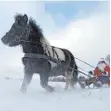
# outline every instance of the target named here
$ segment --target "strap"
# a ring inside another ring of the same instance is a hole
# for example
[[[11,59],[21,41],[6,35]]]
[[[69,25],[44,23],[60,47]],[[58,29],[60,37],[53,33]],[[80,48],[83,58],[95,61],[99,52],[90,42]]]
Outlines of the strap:
[[[59,63],[61,62],[56,59],[46,55],[40,54],[29,53],[25,53],[24,57],[33,58],[38,58],[43,59],[41,58],[48,60],[49,60],[55,63]]]

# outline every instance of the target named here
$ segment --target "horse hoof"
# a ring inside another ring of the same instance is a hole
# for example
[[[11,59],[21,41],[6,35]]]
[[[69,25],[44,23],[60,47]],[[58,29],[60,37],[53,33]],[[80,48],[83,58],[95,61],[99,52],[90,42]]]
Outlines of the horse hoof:
[[[26,89],[22,88],[20,90],[24,95],[26,93]]]
[[[68,90],[68,87],[65,87],[64,89],[65,91]]]
[[[75,89],[74,85],[69,86],[72,88],[70,89]]]
[[[55,88],[51,86],[49,86],[45,89],[49,92],[53,92]]]
[[[68,91],[68,89],[66,88],[64,88],[64,91]]]

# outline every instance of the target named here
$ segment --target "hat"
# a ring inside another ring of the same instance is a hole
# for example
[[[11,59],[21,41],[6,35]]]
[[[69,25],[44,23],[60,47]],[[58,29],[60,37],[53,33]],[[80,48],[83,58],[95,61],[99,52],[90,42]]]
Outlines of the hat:
[[[103,62],[105,62],[105,59],[104,58],[100,58],[100,61],[99,59],[98,63]]]

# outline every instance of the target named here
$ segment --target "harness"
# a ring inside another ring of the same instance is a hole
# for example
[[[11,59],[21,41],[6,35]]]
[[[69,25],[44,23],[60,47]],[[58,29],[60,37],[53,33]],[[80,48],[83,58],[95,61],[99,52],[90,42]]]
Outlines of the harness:
[[[59,61],[56,59],[46,55],[40,54],[29,53],[25,53],[24,57],[31,58],[43,59],[43,58],[47,60],[49,60],[55,63],[60,64],[62,62],[60,61]]]
[[[26,28],[23,28],[19,26],[17,27],[24,30],[23,31],[22,34],[18,36],[11,33],[10,32],[6,34],[9,34],[13,36],[15,36],[17,37],[13,40],[18,43],[23,42],[32,43],[39,44],[41,44],[36,42],[30,41],[28,39],[31,31],[31,27],[30,26],[29,27],[27,23],[25,27]],[[36,59],[40,58],[38,59],[44,59],[49,60],[53,62],[61,65],[62,66],[67,68],[67,66],[69,70],[73,70],[73,71],[76,69],[69,67],[71,66],[68,67],[65,63],[65,65],[61,63],[65,61],[59,60],[59,58],[58,60],[50,56],[48,56],[44,54],[45,55],[41,54],[27,53],[25,53],[24,57],[31,58],[38,58]],[[55,52],[54,51],[53,56],[54,54],[55,53],[55,54],[57,57],[58,59],[58,57],[57,53]],[[57,47],[52,46],[52,50]],[[25,23],[19,19],[24,25]],[[79,72],[84,74],[86,74],[80,71],[77,72]],[[44,48],[46,45],[46,47],[49,46],[45,44]],[[24,36],[24,40],[23,38]]]
[[[49,60],[57,64],[62,65],[64,66],[62,67],[67,67],[70,65],[67,66],[66,64],[64,65],[61,63],[65,61],[60,60],[58,56],[58,55],[54,49],[56,47],[52,46],[51,47],[53,52],[53,56],[56,56],[58,58],[56,59],[52,57],[51,56],[49,52],[48,51],[49,55],[50,56],[45,55],[45,53],[43,54],[29,53],[25,53],[24,58],[31,58],[44,59]],[[31,41],[28,40],[29,36],[31,32],[31,28],[27,23],[25,27],[26,28],[23,28],[19,26],[16,28],[20,29],[24,30],[23,31],[21,35],[19,36],[13,34],[9,32],[10,33],[6,33],[12,35],[12,36],[16,36],[15,37],[14,41],[18,43],[23,42],[33,43],[38,44],[42,44],[40,43],[39,43]],[[44,44],[45,49],[44,49],[46,53],[47,47],[47,46],[48,45]],[[24,25],[25,23],[18,18]],[[74,68],[69,68],[71,70]]]

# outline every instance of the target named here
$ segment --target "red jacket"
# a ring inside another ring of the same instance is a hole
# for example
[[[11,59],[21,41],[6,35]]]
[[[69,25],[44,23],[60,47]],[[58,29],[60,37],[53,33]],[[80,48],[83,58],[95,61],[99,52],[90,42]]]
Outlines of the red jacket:
[[[109,78],[110,76],[110,67],[107,63],[104,69],[108,74]]]
[[[94,76],[102,76],[102,73],[98,67],[96,67],[94,71]]]
[[[94,71],[94,75],[97,76],[102,76],[102,72],[101,71],[97,66]],[[107,72],[109,77],[110,77],[110,67],[107,63],[104,68],[104,71]]]

